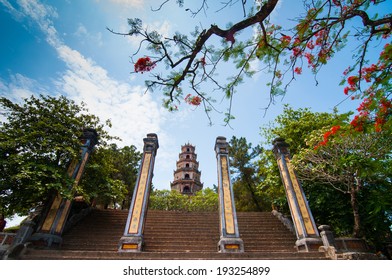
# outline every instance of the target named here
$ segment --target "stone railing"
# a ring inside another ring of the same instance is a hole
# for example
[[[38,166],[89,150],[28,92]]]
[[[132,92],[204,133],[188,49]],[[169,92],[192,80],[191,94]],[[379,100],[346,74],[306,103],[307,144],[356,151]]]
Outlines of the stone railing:
[[[272,214],[280,220],[286,228],[290,230],[290,232],[292,232],[295,236],[295,231],[293,223],[291,219],[286,217],[281,213],[276,210],[272,210]]]
[[[17,233],[0,232],[0,247],[7,246],[11,245],[13,241],[16,234]]]
[[[323,245],[319,247],[319,251],[324,252],[326,256],[331,259],[381,259],[378,255],[371,252],[371,248],[367,244],[365,240],[359,238],[355,238],[343,237],[335,238],[330,226],[326,225],[322,225],[318,227]],[[295,233],[294,226],[291,219],[285,216],[281,213],[273,209],[272,214],[280,220],[294,235]]]
[[[0,260],[1,260],[9,248],[12,244],[16,235],[15,233],[1,232],[0,233]]]
[[[365,240],[358,238],[353,238],[345,237],[335,238],[332,232],[329,225],[322,225],[318,228],[320,231],[320,235],[324,244],[318,250],[325,253],[328,258],[333,259],[359,260],[360,259],[366,260],[373,259],[373,260],[382,259],[382,257],[376,254],[372,253],[371,249],[368,245]]]

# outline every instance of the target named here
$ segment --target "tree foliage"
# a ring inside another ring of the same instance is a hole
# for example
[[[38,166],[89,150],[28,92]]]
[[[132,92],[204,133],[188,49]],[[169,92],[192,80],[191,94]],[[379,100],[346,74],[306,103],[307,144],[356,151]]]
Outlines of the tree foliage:
[[[205,188],[199,191],[194,195],[188,196],[189,195],[184,195],[174,190],[155,190],[151,193],[149,205],[149,209],[161,210],[174,211],[178,211],[201,212],[205,211],[209,212],[218,211],[219,208],[218,195],[216,192],[209,188]]]
[[[266,205],[262,197],[257,191],[258,182],[261,181],[257,175],[258,173],[256,161],[261,151],[261,146],[252,147],[252,143],[248,143],[244,137],[236,138],[238,137],[233,136],[229,143],[229,150],[230,164],[236,208],[239,211],[261,211],[270,209],[270,205]]]
[[[80,195],[83,195],[86,201],[90,201],[107,206],[109,204],[121,204],[121,208],[128,208],[132,196],[138,173],[138,169],[142,154],[136,150],[136,146],[126,146],[119,148],[115,143],[110,145],[98,147],[91,156],[88,165],[86,166],[85,173],[77,189]]]
[[[300,150],[298,154],[294,155],[294,160],[299,178],[312,184],[320,184],[345,194],[349,202],[353,217],[353,237],[366,237],[367,233],[373,232],[366,229],[362,223],[362,219],[368,219],[369,214],[376,212],[383,221],[384,225],[379,224],[379,231],[387,232],[392,223],[391,217],[392,196],[388,193],[392,190],[390,169],[392,146],[392,135],[390,131],[358,133],[353,133],[340,126],[333,130],[333,136],[322,130],[315,131],[308,136],[308,148]],[[377,196],[383,199],[376,208],[373,201]],[[324,140],[328,135],[328,142],[319,146],[321,136]],[[378,224],[381,219],[373,218]],[[346,127],[351,128],[347,123]]]
[[[178,32],[169,37],[165,37],[149,27],[143,26],[142,20],[138,18],[128,19],[129,32],[121,35],[138,37],[140,41],[139,47],[131,58],[137,60],[134,72],[150,72],[150,79],[146,80],[146,85],[149,90],[159,89],[165,95],[164,104],[169,110],[175,110],[184,99],[185,94],[198,98],[199,102],[190,105],[203,105],[207,115],[214,109],[214,102],[217,98],[212,89],[219,89],[229,100],[229,105],[225,115],[225,122],[232,120],[232,99],[237,87],[246,77],[250,77],[262,69],[269,76],[270,103],[277,96],[285,94],[288,86],[307,66],[316,77],[321,68],[330,61],[333,56],[348,45],[354,47],[353,62],[343,73],[344,77],[342,84],[347,84],[344,92],[354,98],[364,99],[371,96],[374,103],[371,109],[375,115],[379,114],[379,105],[382,100],[390,100],[391,45],[390,36],[392,29],[392,16],[387,13],[388,1],[360,0],[333,0],[303,1],[303,14],[293,15],[288,26],[281,26],[272,21],[271,15],[277,8],[278,0],[253,1],[255,2],[229,0],[222,3],[222,8],[218,11],[224,13],[230,6],[243,14],[243,18],[235,23],[228,24],[225,28],[213,24],[208,28],[196,28],[189,36]],[[228,63],[234,65],[237,71],[225,81],[217,78],[217,72]],[[198,10],[185,9],[195,17],[202,11],[206,13],[208,9],[208,1],[203,0]],[[380,45],[384,46],[377,60],[371,54],[371,48]],[[163,65],[170,71],[160,72],[158,65]],[[180,7],[186,6],[186,1],[177,1]],[[155,11],[163,10],[166,0]],[[262,63],[261,69],[251,66]]]
[[[277,117],[273,126],[263,128],[262,133],[268,141],[277,137],[284,137],[290,145],[290,150],[296,170],[303,187],[313,214],[317,224],[327,224],[331,225],[336,234],[342,236],[360,236],[364,237],[373,244],[381,249],[383,243],[391,238],[391,207],[392,203],[391,190],[391,131],[385,129],[377,132],[375,128],[359,132],[350,125],[349,114],[328,113],[315,113],[305,109],[294,110],[286,105],[284,113]],[[266,179],[261,182],[259,191],[268,196],[272,201],[277,202],[276,206],[287,213],[285,197],[275,158],[270,151],[265,150],[261,157],[260,169]]]
[[[0,182],[0,211],[8,215],[19,214],[23,215],[55,193],[59,193],[65,197],[71,197],[69,187],[72,183],[67,172],[68,165],[72,159],[80,157],[80,137],[84,128],[95,128],[99,134],[101,143],[112,139],[104,129],[104,125],[100,123],[99,118],[88,113],[84,105],[80,105],[62,96],[58,97],[44,96],[37,97],[32,96],[19,105],[4,97],[0,98],[1,113],[3,118],[0,124],[0,171],[1,175]]]
[[[265,142],[263,144],[270,148],[273,140],[278,137],[282,137],[290,146],[290,153],[293,155],[297,154],[301,149],[307,148],[307,137],[312,131],[322,129],[332,126],[338,123],[343,119],[348,118],[348,114],[344,114],[340,115],[336,112],[332,114],[328,113],[315,113],[307,109],[301,109],[295,110],[286,104],[282,114],[278,115],[272,123],[261,128],[261,135]],[[275,157],[271,149],[264,149],[260,155],[260,159],[258,163],[259,176],[263,178],[260,182],[259,189],[263,196],[266,196],[274,207],[287,214],[289,213],[285,194]],[[312,194],[305,192],[308,196]]]

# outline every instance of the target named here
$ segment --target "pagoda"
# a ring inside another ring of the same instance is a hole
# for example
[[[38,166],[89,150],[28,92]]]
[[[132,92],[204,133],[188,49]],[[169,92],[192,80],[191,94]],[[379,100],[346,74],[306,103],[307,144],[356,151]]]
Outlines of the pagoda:
[[[197,169],[199,168],[199,164],[197,160],[197,156],[195,152],[195,146],[188,143],[181,147],[181,152],[179,155],[179,159],[176,164],[176,169],[174,172],[174,180],[171,184],[171,189],[187,195],[193,195],[204,187],[200,180],[201,172]]]

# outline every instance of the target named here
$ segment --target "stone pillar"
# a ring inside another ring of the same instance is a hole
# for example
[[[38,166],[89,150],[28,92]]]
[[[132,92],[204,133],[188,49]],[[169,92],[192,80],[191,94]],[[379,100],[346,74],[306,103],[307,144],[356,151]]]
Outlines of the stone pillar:
[[[72,201],[67,199],[62,198],[58,193],[52,202],[50,208],[47,212],[43,222],[39,225],[36,233],[29,239],[38,245],[42,245],[50,247],[53,244],[61,245],[62,240],[61,236],[63,232],[71,207]],[[82,145],[81,148],[81,158],[78,160],[76,159],[72,161],[68,169],[68,173],[71,178],[74,179],[74,183],[69,186],[70,191],[74,187],[78,185],[89,157],[95,146],[98,142],[98,135],[95,129],[85,129],[81,138]]]
[[[292,165],[290,161],[290,156],[288,148],[290,146],[285,142],[283,138],[278,138],[273,141],[273,151],[277,160],[281,177],[284,185],[285,191],[297,237],[296,244],[298,251],[317,251],[322,244],[317,227],[316,226],[310,209],[304,193],[295,173]]]
[[[243,240],[241,239],[239,234],[237,218],[235,206],[232,186],[229,171],[229,167],[228,144],[225,137],[217,137],[215,145],[215,150],[217,159],[219,204],[220,228],[220,240],[218,244],[218,250],[223,253],[232,252],[244,252]]]
[[[155,134],[148,134],[146,138],[143,139],[144,145],[143,155],[140,167],[137,181],[135,187],[129,211],[124,233],[119,242],[119,252],[138,252],[142,251],[144,242],[143,237],[144,228],[150,192],[156,153],[159,147],[157,135]]]
[[[324,252],[328,258],[332,259],[337,259],[336,252],[336,246],[335,239],[333,233],[328,225],[322,225],[317,228],[320,230],[321,239],[322,239],[323,246],[320,246],[319,251]]]
[[[333,233],[328,225],[322,225],[317,228],[321,231],[320,232],[321,238],[324,246],[327,247],[335,247],[336,249],[335,239]]]

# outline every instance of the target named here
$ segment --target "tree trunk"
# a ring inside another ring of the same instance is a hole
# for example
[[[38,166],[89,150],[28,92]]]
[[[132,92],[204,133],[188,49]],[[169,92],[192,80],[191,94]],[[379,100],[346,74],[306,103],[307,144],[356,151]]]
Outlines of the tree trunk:
[[[262,207],[259,204],[258,199],[257,201],[257,196],[253,188],[249,182],[247,182],[247,186],[249,191],[250,191],[252,199],[255,205],[258,210],[259,211],[263,211]]]
[[[358,194],[358,190],[354,185],[350,188],[351,204],[354,218],[353,237],[358,238],[362,237],[361,236],[361,224],[359,212],[359,207],[357,195]]]

